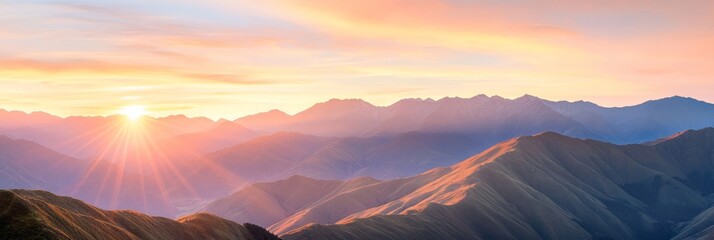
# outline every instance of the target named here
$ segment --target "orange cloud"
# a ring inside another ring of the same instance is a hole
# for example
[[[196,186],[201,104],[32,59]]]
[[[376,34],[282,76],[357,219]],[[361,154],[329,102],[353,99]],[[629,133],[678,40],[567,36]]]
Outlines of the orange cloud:
[[[31,71],[49,73],[80,72],[105,73],[143,73],[160,71],[160,67],[156,67],[141,65],[137,65],[105,62],[92,60],[78,60],[56,61],[40,61],[28,59],[7,59],[0,59],[0,72]]]
[[[269,81],[253,80],[245,76],[226,74],[186,74],[182,75],[189,78],[205,80],[220,83],[234,84],[245,85],[255,85],[270,84],[275,82]]]
[[[368,0],[362,1],[284,0],[251,2],[215,0],[206,2],[180,1],[175,5],[148,1],[142,4],[112,5],[108,3],[80,4],[16,4],[0,10],[0,67],[0,95],[17,103],[32,101],[61,109],[96,104],[119,106],[128,102],[156,106],[196,106],[189,113],[218,116],[228,108],[237,110],[234,116],[277,108],[294,112],[328,98],[362,98],[380,104],[388,104],[404,97],[470,96],[481,93],[515,97],[528,93],[551,99],[590,100],[611,105],[633,104],[643,100],[677,94],[713,101],[711,76],[714,72],[714,33],[711,1],[567,1],[555,0],[533,1],[504,1]],[[148,90],[125,89],[129,86],[148,86]],[[36,92],[25,95],[26,88]],[[110,95],[102,89],[114,89]]]
[[[463,50],[512,55],[536,54],[540,59],[552,55],[573,57],[577,50],[558,44],[558,40],[575,36],[575,32],[560,27],[533,23],[514,21],[504,17],[503,9],[486,6],[454,6],[440,1],[426,0],[415,1],[393,0],[382,1],[376,0],[354,1],[307,0],[309,1],[277,1],[287,15],[293,14],[298,20],[307,22],[329,32],[360,38],[378,38],[394,40],[409,44],[455,48]]]
[[[274,82],[269,81],[253,80],[241,75],[208,73],[177,71],[169,67],[145,65],[139,65],[114,63],[91,60],[42,61],[27,59],[0,59],[0,73],[5,72],[26,72],[38,74],[44,74],[48,80],[59,76],[58,74],[79,75],[111,76],[116,75],[129,75],[149,77],[156,76],[169,76],[175,79],[186,79],[190,81],[199,81],[205,83],[215,83],[247,85],[270,84]]]

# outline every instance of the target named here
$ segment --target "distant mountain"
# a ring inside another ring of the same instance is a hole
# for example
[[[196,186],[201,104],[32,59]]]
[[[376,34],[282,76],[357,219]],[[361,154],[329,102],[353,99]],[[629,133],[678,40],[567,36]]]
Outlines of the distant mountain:
[[[409,178],[377,182],[331,196],[327,200],[303,209],[285,222],[300,222],[301,218],[320,219],[333,219],[323,224],[308,224],[284,234],[284,239],[660,239],[700,237],[711,237],[711,210],[714,175],[714,127],[695,131],[688,131],[652,146],[640,145],[616,145],[590,140],[580,140],[549,132],[530,137],[520,137],[504,142],[453,166],[435,169]]]
[[[278,110],[261,113],[231,121],[225,120],[213,121],[206,118],[191,118],[181,115],[158,118],[146,117],[134,125],[121,116],[61,118],[40,112],[29,113],[0,110],[0,135],[5,134],[8,138],[0,139],[1,183],[6,187],[44,189],[80,198],[104,208],[130,208],[164,216],[195,211],[210,200],[224,196],[255,182],[280,180],[297,174],[317,179],[350,179],[364,176],[387,180],[415,175],[436,167],[449,166],[504,140],[519,136],[551,131],[570,136],[620,143],[645,143],[657,145],[669,139],[653,141],[686,129],[714,126],[714,105],[689,98],[675,97],[651,101],[638,105],[619,108],[605,108],[589,102],[554,102],[527,95],[514,100],[480,95],[471,98],[405,99],[386,107],[379,107],[358,99],[332,100],[318,104],[292,116]],[[34,147],[19,140],[37,143]]]
[[[254,130],[258,131],[275,132],[280,130],[275,127],[284,125],[291,116],[279,110],[275,109],[269,111],[246,116],[235,120],[235,122]]]
[[[116,140],[118,136],[140,135],[153,141],[158,141],[183,134],[207,130],[215,124],[212,120],[205,118],[191,118],[181,115],[177,115],[160,118],[144,117],[139,125],[132,125],[125,117],[116,115],[104,117],[96,116],[76,116],[63,118],[40,112],[27,113],[16,111],[0,110],[0,135],[5,135],[12,138],[33,141],[63,154],[82,159],[92,158],[104,154],[105,159],[113,155],[106,152],[116,152],[120,145]]]
[[[69,185],[76,183],[82,175],[82,171],[86,166],[85,162],[56,152],[46,148],[36,143],[25,140],[16,140],[0,135],[0,188],[23,188],[36,189],[41,188],[56,191],[64,190]]]
[[[193,154],[198,155],[203,155],[229,147],[253,138],[259,135],[259,134],[245,127],[230,121],[223,121],[215,123],[215,126],[206,131],[195,132],[176,136],[162,141],[163,146],[169,154],[176,151],[188,151]]]
[[[225,196],[238,188],[255,181],[277,179],[283,178],[290,168],[297,162],[305,158],[332,139],[295,133],[280,132],[266,136],[262,136],[234,146],[215,152],[204,157],[201,164],[195,165],[193,169],[185,173],[194,185],[201,195],[208,198]]]
[[[55,195],[49,192],[41,191],[15,190],[0,190],[0,236],[4,239],[120,239],[210,239],[275,240],[280,239],[263,229],[251,224],[242,225],[208,214],[195,214],[183,217],[176,221],[160,217],[153,217],[132,211],[107,211],[97,208],[75,199]]]
[[[252,184],[228,196],[211,203],[201,211],[219,215],[235,222],[252,222],[264,226],[270,226],[294,216],[303,210],[326,201],[331,197],[367,185],[375,183],[380,181],[369,178],[359,178],[347,181],[329,180],[320,180],[299,176],[293,176],[284,180],[273,182]],[[310,219],[310,222],[282,223],[274,226],[278,233],[293,229],[288,225],[325,222],[325,220],[317,219]],[[300,220],[307,220],[305,216]]]
[[[291,116],[277,110],[267,112],[253,115],[237,119],[235,122],[257,130],[268,131],[295,131],[314,135],[329,136],[358,136],[367,131],[381,120],[381,108],[375,106],[360,99],[332,99],[326,102],[317,104],[293,116]]]
[[[405,99],[386,107],[379,107],[358,99],[339,100],[335,99],[319,104],[291,116],[275,110],[270,112],[237,119],[237,123],[265,131],[292,131],[321,136],[358,137],[382,136],[413,132],[436,133],[458,133],[471,135],[482,140],[486,143],[485,147],[513,137],[551,131],[575,137],[581,137],[607,141],[615,143],[638,143],[664,137],[688,129],[696,129],[714,126],[714,105],[693,99],[676,96],[647,102],[629,107],[607,108],[588,102],[555,102],[527,95],[512,100],[494,96],[478,95],[470,98],[414,99]]]
[[[648,101],[642,104],[627,107],[615,108],[604,108],[588,102],[554,102],[541,100],[547,105],[556,111],[583,124],[588,127],[590,131],[598,133],[599,139],[616,143],[638,143],[664,137],[688,129],[699,129],[707,127],[714,127],[714,105],[691,98],[676,96],[657,100]]]
[[[296,133],[286,133],[282,132],[256,138],[211,154],[207,155],[201,164],[194,165],[195,171],[189,171],[188,177],[199,191],[209,196],[223,196],[249,182],[278,180],[294,175],[301,175],[321,179],[346,179],[365,176],[383,179],[389,179],[414,175],[435,167],[450,165],[481,150],[482,143],[468,136],[455,133],[434,134],[418,133],[407,133],[387,137],[351,138],[321,137]]]
[[[173,216],[177,210],[171,203],[166,190],[179,191],[187,191],[178,184],[175,179],[168,179],[174,175],[156,176],[148,176],[126,171],[123,166],[99,159],[89,161],[78,159],[61,154],[36,143],[25,140],[16,140],[0,135],[0,189],[21,188],[46,190],[68,195],[81,199],[106,208],[137,209],[148,213],[166,216]],[[172,185],[172,189],[167,188]]]

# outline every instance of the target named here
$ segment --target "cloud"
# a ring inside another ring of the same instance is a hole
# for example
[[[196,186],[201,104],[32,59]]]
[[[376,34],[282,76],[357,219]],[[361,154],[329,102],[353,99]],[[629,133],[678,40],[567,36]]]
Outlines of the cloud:
[[[168,76],[173,78],[184,79],[190,82],[211,83],[242,85],[250,85],[273,84],[273,81],[250,79],[243,75],[192,72],[178,71],[169,67],[162,66],[140,65],[106,62],[91,60],[40,61],[29,59],[12,59],[6,58],[0,60],[0,73],[24,72],[28,72],[32,74],[39,74],[53,78],[57,78],[61,74],[69,76],[79,76],[92,75],[98,77],[122,76],[131,75],[137,77],[141,77],[150,78],[158,76]],[[158,80],[153,82],[166,82]],[[49,84],[55,83],[50,80]]]
[[[30,59],[18,58],[0,58],[0,72],[32,71],[36,72],[51,73],[81,72],[94,73],[137,73],[156,72],[160,71],[161,67],[118,63],[112,63],[93,60],[76,60],[54,61],[42,61]]]
[[[212,82],[229,84],[248,85],[254,85],[271,84],[276,83],[272,81],[254,80],[249,79],[245,76],[226,74],[184,74],[183,76],[194,79],[205,80]]]
[[[419,0],[415,1],[395,0],[338,1],[316,0],[306,1],[277,1],[276,5],[281,6],[285,14],[294,16],[295,20],[309,23],[329,32],[360,38],[375,38],[395,40],[407,44],[447,47],[465,50],[504,54],[564,54],[568,52],[567,46],[556,45],[558,39],[571,37],[577,35],[576,31],[542,22],[531,22],[508,18],[523,12],[511,8],[507,9],[499,6],[458,4],[432,0]]]
[[[148,1],[94,2],[69,0],[64,3],[28,4],[19,1],[7,8],[0,8],[0,85],[0,91],[18,102],[30,99],[58,109],[97,103],[112,106],[130,101],[145,101],[162,106],[185,105],[190,102],[195,108],[182,110],[204,114],[225,114],[225,108],[236,109],[238,115],[274,108],[297,111],[314,102],[330,98],[363,97],[383,105],[404,97],[473,96],[476,92],[514,97],[529,93],[550,99],[589,100],[612,105],[626,105],[650,98],[678,94],[714,101],[711,77],[714,73],[714,15],[708,13],[713,6],[712,1],[564,1],[560,0],[522,1],[479,0],[475,1],[395,0],[336,1],[318,0],[228,1]],[[132,86],[148,86],[148,91],[128,88]],[[142,98],[120,100],[128,94]]]

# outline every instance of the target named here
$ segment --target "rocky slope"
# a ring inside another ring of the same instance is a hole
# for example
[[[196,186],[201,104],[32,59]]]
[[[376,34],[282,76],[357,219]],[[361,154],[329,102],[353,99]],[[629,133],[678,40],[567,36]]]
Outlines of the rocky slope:
[[[208,214],[195,214],[180,218],[176,221],[165,218],[148,216],[134,211],[107,211],[97,208],[75,199],[55,195],[49,192],[41,191],[15,190],[0,190],[0,238],[5,239],[141,239],[222,239],[249,240],[275,240],[279,238],[253,225],[242,225]]]
[[[333,196],[332,201],[340,204],[330,205],[328,201],[304,210],[301,216],[315,214],[336,219],[331,225],[309,224],[293,230],[282,236],[287,239],[655,239],[705,237],[711,232],[710,225],[711,183],[714,159],[714,128],[686,132],[652,146],[640,145],[616,145],[590,140],[574,139],[554,133],[545,133],[530,137],[521,137],[504,142],[451,167],[437,169],[409,178],[379,182]]]

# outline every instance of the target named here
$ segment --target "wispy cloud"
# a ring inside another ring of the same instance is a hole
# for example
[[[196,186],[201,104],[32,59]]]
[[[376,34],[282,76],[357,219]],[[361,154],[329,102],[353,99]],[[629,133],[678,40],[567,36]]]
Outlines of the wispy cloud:
[[[185,76],[189,78],[205,80],[213,82],[230,84],[249,85],[270,84],[275,82],[270,81],[258,80],[251,80],[249,77],[245,76],[226,74],[186,74],[182,76]]]
[[[0,93],[9,107],[30,107],[28,98],[54,111],[99,115],[103,105],[113,109],[122,104],[152,105],[160,116],[184,111],[216,117],[226,113],[222,109],[235,109],[235,116],[277,108],[295,112],[326,98],[364,97],[377,104],[387,104],[404,97],[469,96],[482,93],[513,97],[528,93],[551,99],[586,99],[610,105],[627,105],[651,98],[677,94],[713,101],[711,76],[714,72],[714,16],[708,12],[714,5],[711,1],[566,1],[554,0],[532,1],[480,1],[395,0],[335,1],[321,0],[241,1],[123,1],[89,2],[69,0],[62,3],[28,3],[24,1],[10,1],[7,8],[0,8]],[[147,89],[131,89],[140,85]],[[180,109],[171,106],[191,106]]]

